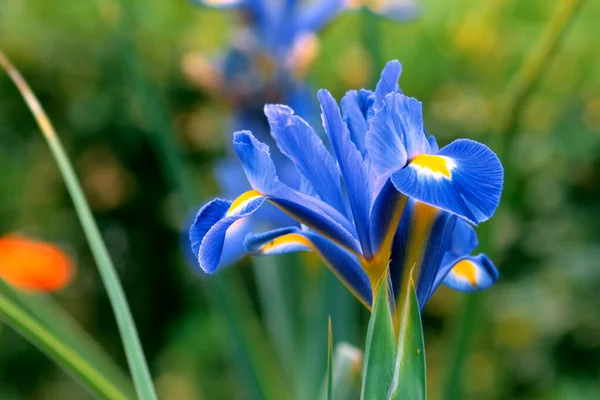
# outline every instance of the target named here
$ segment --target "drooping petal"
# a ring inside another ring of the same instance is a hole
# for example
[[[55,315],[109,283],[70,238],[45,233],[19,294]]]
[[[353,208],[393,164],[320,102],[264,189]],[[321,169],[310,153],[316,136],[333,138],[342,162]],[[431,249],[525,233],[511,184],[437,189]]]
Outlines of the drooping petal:
[[[298,31],[308,31],[315,32],[321,29],[336,16],[346,8],[347,0],[319,0],[311,2],[309,5],[303,7],[300,11],[297,23]]]
[[[503,181],[503,170],[500,162],[493,152],[484,145],[470,140],[460,139],[445,147],[434,155],[421,155],[414,158],[407,167],[392,174],[392,181],[398,190],[408,196],[455,214],[474,224],[487,220],[492,216],[499,202]]]
[[[453,233],[452,241],[448,251],[453,255],[459,257],[470,255],[478,245],[478,238],[472,226],[463,220],[461,218],[457,223]]]
[[[259,194],[264,196],[277,207],[301,223],[320,233],[357,254],[362,254],[356,239],[356,230],[346,217],[325,202],[293,190],[279,181],[273,163],[270,158],[268,146],[258,141],[250,132],[243,131],[234,133],[234,148],[241,161],[247,177],[252,186]]]
[[[0,277],[13,286],[25,290],[39,292],[49,292],[61,290],[71,281],[74,274],[73,264],[68,256],[56,246],[48,243],[32,240],[19,235],[9,235],[0,238]]]
[[[299,172],[311,183],[312,187],[323,201],[331,205],[343,214],[346,214],[344,199],[342,194],[341,179],[336,163],[312,128],[301,118],[295,115],[292,109],[283,105],[265,105],[265,112],[270,124],[272,135],[282,153],[292,160]]]
[[[263,255],[278,254],[299,251],[313,251],[318,254],[330,269],[366,307],[371,308],[372,296],[370,283],[357,258],[346,250],[320,235],[309,231],[303,231],[297,228],[284,228],[260,234],[250,235],[246,238],[246,249],[251,252]]]
[[[387,94],[397,92],[402,93],[398,86],[398,82],[402,72],[402,64],[397,60],[392,60],[386,64],[382,72],[379,80],[376,86],[373,108],[376,111],[382,108],[384,104],[384,100]]]
[[[228,229],[243,228],[241,220],[253,214],[265,202],[265,197],[254,191],[245,193],[233,202],[221,199],[216,199],[208,203],[200,209],[190,229],[190,239],[192,250],[198,261],[200,268],[206,273],[213,274],[222,263],[222,257]],[[234,226],[237,222],[238,227]]]
[[[499,273],[489,258],[484,253],[476,256],[471,256],[462,258],[453,263],[449,272],[443,280],[444,284],[453,289],[464,292],[473,292],[487,289],[496,282],[499,277]]]
[[[369,174],[362,156],[351,139],[349,130],[342,118],[340,110],[335,100],[328,91],[322,89],[318,93],[318,97],[321,104],[323,125],[328,136],[334,153],[338,162],[347,193],[358,235],[364,254],[368,259],[371,255],[369,237],[369,213],[371,205],[371,192]]]

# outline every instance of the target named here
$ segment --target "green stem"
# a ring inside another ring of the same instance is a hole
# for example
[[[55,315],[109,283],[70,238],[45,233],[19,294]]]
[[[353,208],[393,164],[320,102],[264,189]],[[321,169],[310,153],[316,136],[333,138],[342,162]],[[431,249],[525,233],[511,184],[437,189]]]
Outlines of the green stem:
[[[533,91],[547,70],[570,26],[585,0],[562,0],[530,55],[523,63],[517,74],[509,86],[500,126],[497,131],[495,136],[500,142],[495,146],[500,159],[506,161],[510,144],[517,132],[523,111]],[[464,361],[469,351],[469,347],[476,333],[479,305],[484,294],[466,296],[464,301],[461,319],[457,322],[458,329],[454,332],[453,345],[448,347],[452,350],[445,386],[444,399],[451,400],[462,398],[461,387]],[[480,250],[485,252],[493,258],[492,238],[488,226],[484,225],[480,230],[483,234],[480,241]],[[507,190],[513,185],[505,185],[503,207],[511,206],[514,196],[513,190]],[[505,176],[505,180],[509,183],[511,179]]]
[[[64,367],[67,371],[71,373],[99,398],[110,400],[126,400],[130,398],[119,390],[110,380],[106,378],[102,372],[60,339],[32,318],[18,306],[3,294],[0,293],[0,313],[11,326],[39,348]]]
[[[7,72],[23,96],[36,120],[46,140],[57,163],[75,207],[76,212],[82,225],[86,237],[89,243],[101,277],[108,294],[112,306],[123,343],[128,363],[132,374],[138,397],[143,400],[156,398],[152,381],[135,326],[124,292],[109,254],[70,161],[51,123],[36,97],[20,74],[0,50],[0,64]]]

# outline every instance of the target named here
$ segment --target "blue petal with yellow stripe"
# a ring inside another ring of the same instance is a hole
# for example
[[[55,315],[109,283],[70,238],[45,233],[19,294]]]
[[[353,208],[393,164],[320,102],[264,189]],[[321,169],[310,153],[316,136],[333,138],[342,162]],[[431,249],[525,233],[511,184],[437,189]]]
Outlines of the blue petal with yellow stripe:
[[[287,253],[299,251],[313,251],[320,257],[329,268],[367,308],[371,308],[372,298],[371,285],[357,258],[349,252],[320,235],[310,231],[290,227],[257,234],[251,234],[246,237],[245,244],[247,251],[259,255],[267,255]]]

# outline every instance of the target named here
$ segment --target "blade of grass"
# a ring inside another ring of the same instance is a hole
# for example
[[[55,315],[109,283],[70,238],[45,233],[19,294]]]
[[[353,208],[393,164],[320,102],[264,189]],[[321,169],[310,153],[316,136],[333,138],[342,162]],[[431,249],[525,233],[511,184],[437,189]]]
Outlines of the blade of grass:
[[[107,378],[101,369],[86,360],[85,357],[70,347],[69,343],[56,336],[5,295],[3,290],[0,294],[0,314],[4,320],[23,336],[54,360],[93,394],[99,398],[110,400],[125,400],[135,398],[128,392],[124,391]]]
[[[41,295],[26,294],[19,291],[0,279],[0,291],[6,298],[12,302],[52,334],[68,345],[96,368],[115,386],[120,387],[122,392],[126,393],[128,398],[135,398],[135,392],[130,379],[123,372],[108,356],[92,338],[70,317],[66,311],[49,296]]]
[[[329,317],[328,324],[328,342],[327,375],[326,398],[328,400],[332,400],[333,386],[333,345],[332,328],[331,317]]]
[[[496,147],[500,159],[506,161],[510,144],[517,132],[522,113],[534,89],[543,76],[555,55],[569,27],[586,0],[562,0],[538,41],[533,50],[525,60],[509,87],[506,97],[501,124],[495,137],[499,142]],[[445,385],[444,398],[450,400],[462,398],[461,389],[464,360],[468,351],[471,340],[475,335],[477,316],[483,293],[473,295],[469,294],[465,297],[461,313],[461,318],[457,323],[450,349],[451,353]],[[493,249],[491,245],[491,233],[488,225],[483,225],[478,232],[483,234],[480,241],[480,250],[493,258]],[[501,207],[511,206],[514,196],[514,187],[511,183],[510,169],[506,168],[507,172],[505,179],[506,183]]]
[[[149,140],[157,156],[164,174],[172,189],[178,193],[182,209],[187,210],[197,205],[196,197],[203,197],[200,185],[191,185],[189,169],[177,145],[167,109],[156,87],[147,77],[140,57],[131,37],[131,33],[136,25],[137,5],[130,1],[122,1],[122,19],[115,38],[127,77],[130,82],[142,114],[147,120],[146,128]],[[203,291],[215,306],[224,311],[220,313],[223,325],[229,332],[230,337],[236,338],[236,353],[231,361],[236,367],[241,380],[250,384],[249,389],[257,396],[269,392],[269,387],[274,381],[284,385],[285,377],[280,368],[272,368],[269,375],[264,373],[268,368],[270,354],[269,344],[261,330],[244,324],[248,321],[257,319],[255,311],[246,304],[249,297],[246,289],[238,280],[238,272],[233,269],[226,274],[220,272],[202,285]]]
[[[102,280],[108,294],[117,322],[130,370],[132,374],[137,393],[140,399],[157,399],[147,364],[124,292],[109,254],[70,161],[51,123],[36,97],[20,74],[0,50],[0,64],[7,72],[19,90],[35,118],[46,140],[57,163],[75,207],[76,212],[81,223],[86,237],[89,243]]]

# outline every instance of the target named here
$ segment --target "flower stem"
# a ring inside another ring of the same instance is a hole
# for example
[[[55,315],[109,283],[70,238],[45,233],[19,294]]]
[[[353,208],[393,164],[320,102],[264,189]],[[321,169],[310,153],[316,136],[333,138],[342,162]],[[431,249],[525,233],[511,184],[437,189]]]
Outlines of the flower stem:
[[[23,78],[0,50],[0,65],[4,68],[19,90],[35,118],[49,146],[58,166],[74,204],[76,212],[82,225],[85,235],[89,243],[101,277],[108,294],[115,315],[138,396],[141,399],[157,399],[145,357],[140,343],[138,335],[124,292],[109,254],[70,161],[51,123],[36,97]]]
[[[543,76],[556,53],[569,27],[583,4],[586,0],[562,0],[531,53],[524,61],[517,74],[509,86],[503,110],[503,117],[495,136],[499,142],[496,147],[499,158],[506,162],[506,156],[511,142],[517,133],[522,113],[533,91]],[[476,323],[483,293],[475,295],[467,295],[462,306],[461,319],[457,322],[458,329],[454,332],[453,345],[449,346],[451,352],[445,385],[444,398],[450,400],[462,398],[461,387],[464,362],[473,338],[476,333]],[[492,257],[492,236],[487,225],[482,228],[484,234],[480,241],[481,251],[487,253]],[[512,190],[505,190],[504,196],[503,207],[511,206],[513,195]]]

